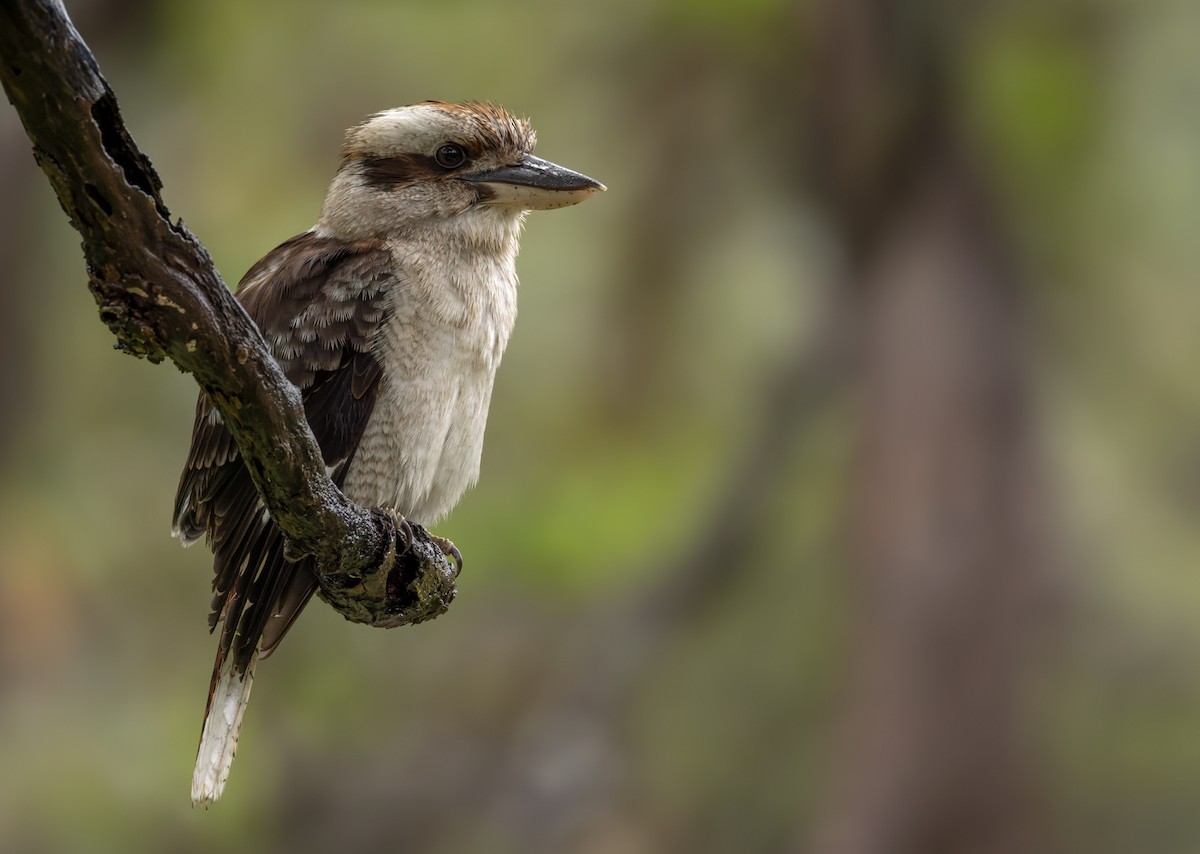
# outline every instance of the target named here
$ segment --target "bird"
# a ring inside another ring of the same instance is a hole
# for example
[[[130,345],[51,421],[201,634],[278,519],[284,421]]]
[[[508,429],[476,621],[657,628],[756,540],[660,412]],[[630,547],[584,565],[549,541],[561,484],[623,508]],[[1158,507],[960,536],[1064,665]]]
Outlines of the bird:
[[[386,508],[404,521],[432,525],[449,512],[478,477],[486,420],[495,374],[515,323],[517,304],[516,260],[525,213],[574,205],[607,188],[592,178],[532,155],[537,135],[528,121],[493,103],[429,101],[379,112],[346,131],[341,162],[313,227],[275,247],[245,273],[235,297],[258,326],[273,357],[302,396],[306,416],[332,480],[349,499],[365,507]],[[275,650],[318,586],[313,558],[290,559],[284,535],[272,520],[218,411],[202,391],[173,515],[173,532],[187,546],[204,537],[215,555],[209,631],[221,627],[191,788],[192,803],[207,805],[220,798],[227,781],[257,664]]]

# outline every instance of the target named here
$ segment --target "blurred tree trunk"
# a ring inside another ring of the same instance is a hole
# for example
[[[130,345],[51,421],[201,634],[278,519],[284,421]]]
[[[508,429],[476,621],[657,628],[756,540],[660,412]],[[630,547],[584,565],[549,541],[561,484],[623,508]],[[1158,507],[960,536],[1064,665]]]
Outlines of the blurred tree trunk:
[[[1021,731],[1023,690],[1044,633],[1039,598],[1048,565],[1041,466],[1036,448],[1026,315],[1019,277],[982,173],[962,140],[947,92],[968,15],[930,3],[900,4],[877,0],[830,0],[818,9],[811,126],[815,172],[846,248],[849,284],[860,298],[859,351],[861,430],[849,525],[855,600],[849,687],[830,806],[808,849],[839,854],[939,854],[943,852],[1029,852],[1045,848],[1036,817],[1038,797],[1028,744]]]
[[[714,81],[721,69],[712,47],[676,40],[669,49],[649,51],[636,75],[644,95],[630,100],[626,126],[644,129],[639,144],[643,175],[628,191],[637,195],[631,207],[631,219],[619,246],[620,270],[608,302],[609,328],[621,331],[605,340],[596,415],[606,419],[609,427],[632,431],[654,408],[650,402],[671,392],[670,360],[683,306],[693,294],[688,268],[698,237],[711,227],[714,216],[706,196],[712,192],[710,167],[722,135],[704,108],[716,95]]]
[[[851,546],[856,572],[856,632],[841,786],[818,850],[847,854],[873,852],[1030,851],[1029,807],[1036,799],[1020,727],[1022,687],[1040,631],[1035,595],[1044,566],[1040,508],[1042,479],[1034,446],[1022,313],[1016,286],[992,237],[981,198],[960,165],[950,165],[928,185],[864,274],[865,300],[862,348],[863,424],[850,524]]]

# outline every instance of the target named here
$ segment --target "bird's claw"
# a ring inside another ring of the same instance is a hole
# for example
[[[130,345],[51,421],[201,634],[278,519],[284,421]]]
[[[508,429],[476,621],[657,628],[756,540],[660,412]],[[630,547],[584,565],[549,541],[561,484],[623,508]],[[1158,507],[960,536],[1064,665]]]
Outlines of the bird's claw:
[[[392,518],[395,526],[395,535],[392,545],[392,559],[410,551],[416,538],[416,529],[420,529],[425,536],[438,547],[447,558],[452,558],[456,564],[455,577],[461,572],[463,564],[462,555],[453,542],[448,539],[431,534],[422,527],[409,522],[406,518],[392,508],[382,508],[382,511]]]
[[[463,565],[463,559],[461,553],[454,544],[453,542],[446,538],[430,534],[430,540],[438,546],[446,557],[454,559],[456,565],[455,578],[461,573]]]
[[[412,525],[407,519],[392,508],[383,508],[383,512],[390,516],[395,526],[395,534],[392,546],[397,557],[410,551],[415,537]]]

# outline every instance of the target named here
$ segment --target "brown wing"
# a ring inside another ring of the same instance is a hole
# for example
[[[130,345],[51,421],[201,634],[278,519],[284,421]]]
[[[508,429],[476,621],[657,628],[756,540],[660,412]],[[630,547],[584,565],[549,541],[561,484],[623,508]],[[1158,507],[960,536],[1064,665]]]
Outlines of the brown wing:
[[[286,375],[302,392],[306,414],[335,483],[341,485],[373,407],[382,370],[372,353],[372,340],[384,317],[384,301],[392,280],[390,254],[376,243],[341,241],[307,232],[282,244],[251,268],[243,279],[236,296],[257,324]],[[270,521],[232,439],[204,394],[198,402],[191,449],[181,479],[175,506],[175,532],[187,543],[205,535],[214,553],[214,592],[209,622],[211,630],[222,622],[217,666],[232,649],[235,669],[243,672],[257,648],[263,658],[272,651],[311,596],[317,582],[310,561],[290,562],[284,556],[284,537]]]

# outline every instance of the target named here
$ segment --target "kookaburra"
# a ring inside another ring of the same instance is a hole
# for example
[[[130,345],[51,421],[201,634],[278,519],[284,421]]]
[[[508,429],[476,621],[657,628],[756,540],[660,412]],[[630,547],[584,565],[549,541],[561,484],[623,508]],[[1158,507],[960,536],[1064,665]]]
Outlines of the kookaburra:
[[[515,264],[525,212],[573,205],[606,188],[595,180],[533,156],[536,135],[527,122],[492,104],[428,102],[381,112],[346,132],[343,158],[315,226],[272,250],[246,273],[236,292],[290,381],[301,390],[307,417],[333,481],[358,505],[391,509],[407,519],[429,526],[449,511],[477,477],[493,379],[516,319],[517,279]],[[273,524],[217,411],[200,395],[191,447],[177,494],[173,529],[186,544],[205,536],[215,554],[211,627],[222,626],[192,785],[193,803],[218,799],[227,780],[257,661],[271,654],[304,607],[318,583],[311,559],[288,561],[283,533]]]

